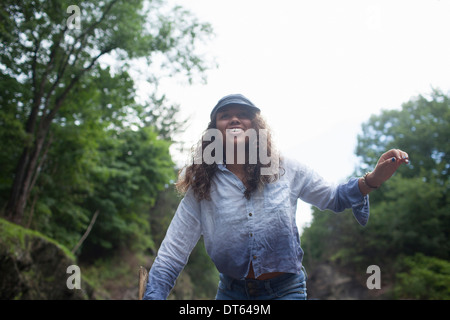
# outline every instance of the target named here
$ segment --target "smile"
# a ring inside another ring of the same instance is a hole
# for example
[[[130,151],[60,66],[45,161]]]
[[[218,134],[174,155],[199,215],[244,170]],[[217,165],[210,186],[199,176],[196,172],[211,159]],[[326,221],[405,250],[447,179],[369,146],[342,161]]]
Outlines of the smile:
[[[236,135],[241,133],[245,131],[244,130],[240,128],[231,128],[233,129],[229,129],[228,128],[227,133],[232,133],[230,134]]]

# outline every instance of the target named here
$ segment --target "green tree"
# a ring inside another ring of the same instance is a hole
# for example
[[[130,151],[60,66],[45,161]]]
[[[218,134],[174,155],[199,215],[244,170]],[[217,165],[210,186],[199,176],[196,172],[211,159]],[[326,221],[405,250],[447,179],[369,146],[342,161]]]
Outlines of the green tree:
[[[152,246],[147,217],[150,208],[154,203],[158,193],[173,176],[173,163],[169,154],[170,138],[162,140],[160,132],[166,129],[157,124],[166,120],[148,119],[148,125],[140,126],[140,118],[136,119],[132,129],[121,126],[119,115],[114,119],[112,113],[118,113],[113,106],[108,109],[109,101],[114,101],[114,105],[128,105],[133,103],[133,83],[126,74],[111,76],[109,71],[98,68],[98,77],[82,79],[88,82],[83,90],[76,89],[74,99],[70,99],[70,113],[63,108],[53,124],[52,132],[53,142],[40,169],[40,174],[31,193],[31,206],[25,213],[26,225],[38,230],[72,248],[77,243],[93,215],[98,211],[98,219],[86,242],[78,253],[102,252],[116,248],[120,245],[140,244],[144,249]],[[75,113],[83,100],[87,112]],[[104,93],[103,86],[108,83],[108,94]]]
[[[403,252],[409,254],[416,252],[421,252],[426,255],[449,259],[450,249],[448,241],[448,230],[450,230],[449,190],[450,148],[448,143],[450,136],[450,97],[437,90],[433,90],[428,97],[421,95],[403,104],[401,110],[384,111],[378,116],[372,116],[367,123],[363,125],[363,134],[358,137],[357,154],[362,160],[360,173],[369,168],[373,168],[376,162],[376,152],[393,148],[399,148],[407,151],[410,157],[410,165],[400,167],[398,172],[379,189],[371,194],[371,208],[374,225],[381,224],[377,232],[394,252]]]
[[[67,4],[60,1],[27,0],[19,2],[8,0],[0,4],[0,15],[2,19],[0,38],[1,105],[0,122],[9,124],[0,133],[1,138],[8,138],[8,142],[2,140],[1,156],[15,164],[14,170],[3,173],[2,188],[11,181],[11,190],[3,212],[11,220],[21,224],[32,192],[55,136],[55,123],[64,126],[79,125],[83,118],[83,114],[91,112],[89,96],[84,100],[74,92],[83,93],[94,80],[100,77],[105,80],[99,65],[101,58],[108,56],[114,59],[116,76],[109,77],[114,82],[121,76],[127,78],[126,73],[134,59],[153,66],[155,61],[160,61],[161,74],[183,74],[190,82],[208,66],[195,51],[196,42],[211,33],[210,25],[200,22],[180,6],[168,12],[162,1],[123,0],[95,1],[84,1],[79,4],[81,28],[72,28],[68,20],[72,13],[67,13]],[[118,126],[143,112],[149,112],[151,105],[138,107],[135,103],[119,105],[109,96],[110,89],[106,80],[102,89],[105,99],[101,105],[96,105],[98,113],[104,111],[111,117],[101,119]],[[160,78],[156,73],[147,76],[155,82]],[[9,134],[8,129],[15,130]],[[131,99],[134,94],[129,92]]]
[[[420,253],[410,256],[400,257],[398,263],[399,272],[396,276],[398,281],[395,290],[396,297],[403,299],[421,299],[446,300],[450,300],[450,262],[445,260],[440,259],[433,257],[428,257]]]
[[[438,178],[443,183],[448,179],[450,171],[450,147],[448,143],[450,135],[449,123],[450,119],[449,96],[438,90],[433,90],[428,96],[420,95],[403,104],[401,110],[385,110],[379,115],[374,115],[362,127],[362,133],[358,137],[356,153],[361,160],[361,166],[359,173],[372,169],[375,165],[380,155],[388,149],[395,148],[407,150],[411,161],[408,166],[401,168],[401,174],[407,177],[420,176],[428,180],[432,175]]]
[[[361,160],[361,165],[354,170],[356,176],[374,168],[380,155],[391,148],[397,148],[407,151],[410,157],[410,164],[402,167],[379,189],[370,194],[370,206],[371,216],[368,224],[364,229],[353,221],[351,213],[335,216],[325,214],[314,208],[312,225],[303,232],[302,239],[306,253],[312,256],[304,260],[313,265],[325,260],[330,261],[346,270],[363,270],[373,263],[381,267],[386,282],[394,286],[395,297],[422,298],[448,297],[448,292],[442,289],[444,283],[448,287],[447,265],[450,258],[450,244],[449,240],[450,220],[449,177],[450,159],[448,142],[450,137],[450,97],[438,90],[433,90],[428,96],[420,95],[403,104],[400,110],[384,110],[378,115],[373,115],[362,127],[362,134],[358,136],[356,154]],[[412,294],[415,287],[423,286],[424,282],[417,278],[422,275],[426,276],[431,287],[418,297]],[[413,261],[433,265],[433,271],[426,272],[422,266],[412,267]]]
[[[158,194],[164,190],[166,184],[174,178],[173,169],[174,165],[169,152],[170,142],[158,138],[152,127],[147,127],[137,131],[128,130],[121,133],[118,137],[111,142],[117,146],[106,145],[100,148],[104,148],[102,165],[96,167],[91,177],[95,186],[93,191],[89,193],[82,204],[86,208],[91,212],[99,210],[98,224],[95,232],[84,249],[85,256],[91,254],[95,257],[104,249],[114,249],[126,245],[131,249],[143,251],[155,246],[152,240],[148,217],[151,207],[155,205]]]

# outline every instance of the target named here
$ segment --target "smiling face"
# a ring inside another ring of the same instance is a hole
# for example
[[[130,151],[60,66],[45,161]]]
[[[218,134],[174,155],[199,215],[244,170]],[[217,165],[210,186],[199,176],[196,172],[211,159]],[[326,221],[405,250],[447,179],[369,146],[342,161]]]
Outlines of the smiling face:
[[[216,118],[216,128],[221,131],[225,142],[227,138],[229,139],[233,139],[235,144],[245,142],[245,131],[253,127],[252,122],[253,116],[254,118],[254,113],[250,111],[246,108],[241,106],[236,105],[232,105],[223,108],[217,113]]]

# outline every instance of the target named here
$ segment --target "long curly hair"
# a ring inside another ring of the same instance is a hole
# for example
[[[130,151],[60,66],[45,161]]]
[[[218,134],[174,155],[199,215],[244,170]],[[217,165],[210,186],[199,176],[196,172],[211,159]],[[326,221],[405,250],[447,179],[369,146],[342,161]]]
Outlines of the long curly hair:
[[[178,174],[178,180],[175,184],[177,191],[182,194],[186,193],[191,186],[198,201],[205,199],[210,200],[210,194],[211,182],[218,168],[217,163],[207,164],[203,161],[199,163],[193,160],[197,157],[201,149],[201,156],[206,147],[214,141],[206,141],[203,138],[208,129],[216,129],[216,122],[214,118],[208,125],[207,129],[203,132],[202,139],[191,150],[191,163],[180,170]],[[261,174],[261,168],[270,167],[272,163],[264,164],[261,163],[258,149],[257,156],[257,164],[250,164],[247,160],[244,166],[245,175],[244,179],[246,188],[244,195],[248,200],[253,192],[258,189],[262,189],[265,184],[276,181],[279,177],[283,169],[280,165],[281,160],[272,140],[272,133],[265,120],[259,113],[255,113],[252,119],[252,128],[257,132],[257,148],[260,147],[259,138],[260,140],[260,129],[265,129],[267,137],[267,157],[277,156],[279,160],[277,170],[271,175]]]

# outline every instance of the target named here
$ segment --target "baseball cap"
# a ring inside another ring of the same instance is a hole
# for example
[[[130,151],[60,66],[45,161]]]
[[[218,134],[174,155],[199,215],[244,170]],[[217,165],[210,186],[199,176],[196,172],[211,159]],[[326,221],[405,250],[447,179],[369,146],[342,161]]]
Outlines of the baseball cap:
[[[254,105],[251,101],[241,94],[230,94],[220,99],[216,105],[213,109],[210,115],[211,122],[214,119],[218,111],[222,108],[226,106],[233,105],[237,105],[244,106],[250,109],[254,112],[260,112],[260,109]]]

